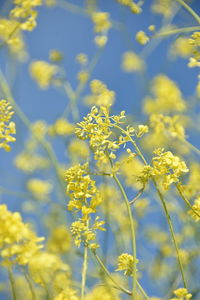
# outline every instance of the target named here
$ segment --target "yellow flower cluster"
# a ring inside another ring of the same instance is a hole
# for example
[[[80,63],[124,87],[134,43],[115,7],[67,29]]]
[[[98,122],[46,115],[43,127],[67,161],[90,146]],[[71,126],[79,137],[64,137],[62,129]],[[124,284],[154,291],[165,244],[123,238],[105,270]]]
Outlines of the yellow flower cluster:
[[[28,180],[27,184],[27,188],[29,191],[33,196],[35,198],[38,200],[45,201],[47,201],[50,193],[51,193],[53,186],[52,188],[52,184],[47,181],[35,178]]]
[[[199,67],[200,59],[200,31],[198,32],[194,32],[189,39],[189,43],[193,48],[192,53],[193,51],[193,56],[192,58],[195,63],[196,60],[196,63]]]
[[[190,166],[190,170],[189,177],[187,183],[187,185],[183,186],[182,186],[185,196],[191,199],[192,198],[197,198],[200,194],[200,187],[199,183],[200,179],[200,164],[196,163],[192,163]]]
[[[88,105],[105,106],[108,106],[113,105],[113,104],[115,100],[115,92],[107,88],[106,84],[99,80],[92,80],[90,84],[91,95],[86,96],[85,101]]]
[[[76,138],[77,139],[72,139],[68,147],[68,151],[72,160],[73,161],[75,162],[80,160],[81,159],[85,160],[89,155],[90,153],[88,145],[85,141],[80,140]]]
[[[177,289],[173,292],[175,296],[175,298],[171,298],[170,300],[187,300],[191,299],[192,295],[190,292],[189,294],[186,288],[180,288],[178,289]]]
[[[145,67],[145,63],[144,62],[136,53],[132,51],[128,51],[123,54],[122,61],[122,67],[123,71],[128,72],[139,72],[143,71]]]
[[[200,197],[198,197],[198,198],[194,200],[194,204],[192,206],[193,210],[191,210],[187,213],[197,222],[200,221],[200,216],[199,218],[200,214]]]
[[[21,265],[24,265],[28,264],[30,260],[43,246],[39,244],[45,238],[38,238],[35,234],[29,227],[27,224],[24,224],[18,211],[13,213],[8,210],[6,205],[0,205],[0,221],[1,225],[0,230],[0,255],[4,262],[5,263],[10,263],[8,262],[17,263]]]
[[[84,121],[77,123],[78,126],[75,130],[75,132],[80,139],[84,140],[88,139],[89,141],[90,147],[94,153],[94,159],[98,161],[98,166],[101,163],[108,163],[109,158],[113,159],[117,158],[115,153],[120,147],[120,146],[130,141],[130,136],[135,136],[138,138],[142,137],[144,134],[148,132],[148,126],[144,125],[139,125],[137,130],[130,126],[126,126],[126,129],[122,131],[120,125],[120,124],[124,123],[125,117],[125,111],[123,111],[118,115],[109,115],[109,106],[101,106],[98,108],[94,106],[89,114],[85,118],[84,116]],[[117,136],[114,129],[120,130],[120,134]]]
[[[99,246],[91,241],[95,241],[96,234],[96,230],[105,230],[101,227],[104,223],[103,221],[99,221],[99,217],[96,217],[94,223],[90,225],[91,218],[90,215],[96,212],[97,207],[99,206],[102,200],[99,192],[97,188],[94,180],[92,180],[89,174],[88,162],[83,165],[76,165],[72,167],[65,172],[65,178],[67,183],[67,187],[66,192],[70,199],[68,206],[68,210],[74,210],[77,212],[81,211],[81,218],[71,224],[71,230],[72,234],[75,238],[75,244],[79,247],[83,241],[84,245],[94,249]]]
[[[181,176],[189,171],[184,161],[181,160],[178,156],[174,156],[170,151],[164,152],[164,149],[159,148],[154,151],[155,156],[152,159],[152,166],[144,166],[140,179],[145,182],[149,180],[147,179],[152,177],[156,179],[161,180],[162,185],[165,190],[168,190],[171,184],[180,182],[179,181]]]
[[[91,291],[86,295],[85,300],[102,300],[100,299],[109,300],[120,300],[121,298],[119,296],[119,291],[116,289],[110,289],[109,285],[104,287],[99,285],[100,286],[97,286]]]
[[[30,64],[30,72],[33,79],[34,79],[41,89],[47,89],[50,85],[52,82],[53,78],[56,74],[58,70],[58,67],[54,65],[44,61],[36,61]]]
[[[41,156],[36,154],[32,154],[32,153],[26,150],[27,151],[24,151],[15,157],[15,164],[17,168],[25,172],[26,173],[32,173],[38,169],[43,169],[48,168],[49,164],[49,162],[47,158]]]
[[[186,58],[192,55],[193,46],[190,44],[187,37],[178,37],[172,45],[170,49],[170,55],[171,53],[174,57],[179,56],[183,58]]]
[[[76,291],[69,287],[68,287],[65,289],[54,298],[54,300],[79,300],[79,296],[78,298]]]
[[[53,135],[52,136],[56,135],[61,136],[65,136],[72,135],[74,131],[74,126],[65,119],[64,118],[60,118],[56,120],[56,121],[53,125],[49,127],[48,131],[49,135]]]
[[[137,31],[136,37],[136,41],[142,45],[144,45],[148,43],[149,42],[149,38],[144,31],[139,31],[138,33]]]
[[[93,12],[91,15],[92,20],[94,24],[94,30],[97,34],[94,40],[95,44],[100,48],[105,46],[107,42],[107,34],[112,25],[111,21],[109,19],[109,13],[105,12]]]
[[[11,121],[10,120],[14,113],[12,110],[12,106],[5,100],[0,100],[0,148],[4,148],[6,151],[10,151],[11,147],[7,144],[10,142],[14,142],[16,140],[12,135],[16,133],[15,127],[15,123]]]
[[[17,21],[18,21],[21,29],[24,30],[32,31],[35,27],[36,25],[37,11],[35,10],[38,5],[39,7],[42,3],[41,0],[15,0],[13,1],[15,5],[15,6],[10,12],[11,20],[12,18]]]
[[[11,53],[17,55],[18,58],[23,58],[25,54],[24,49],[25,45],[24,44],[23,38],[20,30],[18,22],[17,22],[14,20],[5,19],[1,18],[0,21],[0,39],[2,42],[2,44],[7,44]]]
[[[135,14],[137,14],[141,13],[142,10],[140,6],[132,0],[115,0],[122,5],[129,7],[130,11]]]
[[[59,256],[56,255],[45,251],[40,251],[42,252],[39,252],[35,255],[31,257],[30,261],[28,266],[30,274],[33,280],[37,283],[43,286],[46,284],[51,283],[53,279],[54,280],[56,272],[62,271],[69,272],[69,266],[63,263]]]
[[[168,114],[174,112],[183,112],[186,108],[186,103],[184,99],[182,98],[182,94],[181,92],[175,83],[166,76],[167,75],[160,74],[153,79],[151,86],[151,92],[154,97],[146,97],[144,100],[144,111],[146,114],[157,113],[164,113]]]
[[[133,275],[134,265],[138,263],[138,259],[134,260],[133,256],[127,253],[125,253],[121,254],[118,258],[118,269],[115,271],[124,271],[124,275],[131,276]]]
[[[167,18],[168,18],[172,15],[173,11],[173,9],[172,0],[154,0],[154,1],[151,7],[153,13],[160,14]]]
[[[162,134],[164,135],[168,135],[171,137],[177,137],[181,139],[184,139],[185,135],[185,131],[183,126],[180,122],[180,117],[179,115],[175,115],[171,117],[169,116],[165,116],[162,114],[151,114],[153,115],[150,115],[149,123],[150,121],[150,126],[153,130],[156,135]]]
[[[71,244],[71,237],[69,232],[68,231],[66,226],[64,225],[60,225],[54,228],[53,229],[47,243],[47,247],[50,252],[57,253],[65,253],[70,250]]]
[[[79,138],[84,140],[89,139],[90,146],[94,153],[94,159],[103,162],[107,162],[108,160],[106,151],[109,151],[110,158],[114,158],[116,157],[114,153],[119,148],[121,144],[125,142],[125,137],[124,140],[121,136],[121,140],[116,141],[112,139],[112,128],[113,126],[122,122],[125,116],[125,112],[123,110],[119,116],[109,116],[109,108],[101,106],[99,109],[94,106],[89,114],[85,117],[83,121],[77,124],[79,126],[74,130]]]
[[[92,15],[92,20],[94,24],[95,25],[94,30],[96,33],[104,33],[108,31],[111,27],[112,24],[111,23],[109,19],[109,13],[105,12],[94,12]]]

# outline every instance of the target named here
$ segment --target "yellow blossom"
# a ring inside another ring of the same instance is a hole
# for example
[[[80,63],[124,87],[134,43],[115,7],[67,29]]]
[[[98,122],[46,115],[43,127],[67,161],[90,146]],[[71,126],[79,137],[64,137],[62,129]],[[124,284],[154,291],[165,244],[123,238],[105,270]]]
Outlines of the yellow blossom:
[[[54,296],[54,300],[79,300],[79,296],[78,298],[76,291],[70,287],[65,288],[61,293],[59,293],[55,298]]]
[[[101,48],[105,46],[107,43],[108,38],[107,37],[106,35],[97,35],[94,40],[95,43],[97,47]]]
[[[130,11],[135,14],[137,14],[141,13],[142,10],[139,4],[136,3],[132,0],[115,0],[122,5],[129,7]]]
[[[151,89],[150,89],[153,96],[154,97],[146,97],[144,100],[144,111],[146,114],[157,113],[162,113],[183,112],[186,108],[186,103],[184,99],[182,98],[182,94],[176,83],[169,79],[166,75],[160,74],[154,78],[151,85]]]
[[[12,135],[16,133],[15,127],[15,123],[9,120],[12,118],[12,117],[14,113],[12,110],[12,106],[5,100],[0,100],[0,148],[4,148],[4,150],[9,151],[11,150],[10,145],[8,145],[9,142],[13,142],[16,140]]]
[[[134,260],[133,256],[127,253],[125,253],[121,254],[118,258],[118,269],[115,271],[124,271],[124,275],[131,276],[133,275],[134,265],[138,263],[138,260],[134,261]]]
[[[57,66],[50,64],[44,61],[34,61],[36,62],[32,62],[30,66],[30,72],[33,79],[34,79],[41,89],[47,89],[50,85],[54,76],[57,72]]]
[[[6,205],[0,205],[0,221],[1,225],[0,230],[0,256],[5,262],[10,261],[17,263],[21,265],[26,265],[30,260],[43,246],[39,244],[44,238],[38,238],[33,231],[29,228],[28,224],[24,224],[22,220],[21,215],[17,212],[12,213],[8,210]]]
[[[122,59],[122,67],[123,71],[128,72],[140,72],[144,70],[145,66],[145,64],[143,60],[134,52],[129,51],[124,53]]]
[[[30,274],[33,280],[37,283],[43,286],[45,285],[43,284],[51,283],[55,276],[56,272],[60,271],[69,272],[69,266],[63,263],[61,259],[57,256],[54,254],[47,252],[43,251],[45,252],[40,252],[33,256],[31,258],[28,266]]]
[[[149,38],[144,31],[139,31],[138,33],[137,31],[136,38],[137,42],[141,44],[142,45],[144,45],[148,43],[149,42]]]
[[[47,181],[38,179],[37,178],[33,178],[33,179],[28,180],[27,184],[27,188],[32,194],[36,199],[46,201],[44,200],[48,200],[49,194],[51,193],[53,186],[52,188],[52,184]]]
[[[178,300],[176,299],[183,300],[189,300],[192,296],[192,294],[188,293],[188,292],[186,288],[181,288],[177,289],[173,292],[176,297],[174,298],[169,299],[172,300]]]
[[[65,253],[70,250],[71,244],[71,237],[65,225],[61,225],[54,228],[53,229],[49,238],[47,242],[47,247],[50,252],[57,253]]]
[[[194,204],[192,206],[193,209],[189,210],[188,214],[197,222],[200,221],[200,197],[198,197],[198,198],[194,200]]]
[[[95,25],[94,30],[96,33],[100,33],[105,32],[109,30],[112,24],[111,23],[109,19],[109,13],[105,12],[94,12],[92,15],[92,20],[94,24]]]
[[[115,100],[115,92],[111,90],[108,89],[106,85],[102,81],[98,80],[95,79],[90,82],[90,86],[91,94],[85,97],[85,102],[90,105],[104,106],[108,106],[113,105],[113,104]]]
[[[51,62],[53,62],[57,63],[62,61],[63,59],[63,55],[61,51],[54,49],[55,50],[51,50],[49,54],[49,58]]]
[[[53,125],[49,127],[48,132],[49,134],[53,136],[56,135],[61,136],[65,136],[72,135],[74,132],[74,125],[70,123],[66,119],[62,118],[58,118]]]

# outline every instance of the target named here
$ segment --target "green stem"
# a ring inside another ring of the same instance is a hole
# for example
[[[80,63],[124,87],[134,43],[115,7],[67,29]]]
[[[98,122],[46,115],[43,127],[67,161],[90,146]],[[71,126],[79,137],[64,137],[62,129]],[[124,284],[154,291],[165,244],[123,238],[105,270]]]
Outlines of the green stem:
[[[177,184],[175,184],[176,187],[181,197],[187,205],[193,212],[193,213],[199,217],[200,219],[200,215],[198,213],[193,207],[190,203],[189,201],[184,195],[181,189],[181,186]]]
[[[161,31],[152,36],[154,38],[163,37],[172,35],[180,33],[184,33],[197,31],[200,30],[200,26],[195,26],[191,27],[186,27],[174,29],[167,31]]]
[[[184,144],[188,146],[188,148],[195,152],[196,154],[200,155],[200,150],[188,141],[184,139],[180,139],[180,141],[184,143]]]
[[[131,230],[132,250],[134,259],[133,274],[133,290],[132,294],[133,298],[133,300],[136,294],[136,278],[137,274],[136,263],[137,258],[136,251],[136,236],[134,226],[132,213],[130,205],[129,206],[129,201],[126,194],[124,189],[121,183],[115,174],[113,174],[113,177],[119,188],[122,194],[125,201],[126,206],[128,214]]]
[[[12,270],[12,267],[8,267],[8,272],[10,284],[12,293],[13,300],[17,300],[17,298],[16,287],[14,278]]]
[[[116,288],[129,295],[132,295],[132,292],[123,287],[119,284],[117,283],[115,279],[113,279],[113,278],[108,270],[105,266],[103,262],[100,258],[96,253],[97,252],[93,251],[91,252],[93,253],[95,258],[101,267],[104,272],[114,284],[116,287]]]
[[[84,259],[83,263],[82,276],[81,293],[81,300],[85,299],[84,298],[85,290],[86,281],[87,267],[88,251],[88,249],[86,245],[84,248]]]
[[[200,25],[200,18],[198,14],[187,4],[182,0],[174,0],[177,2],[187,10]]]
[[[132,295],[132,292],[123,287],[119,284],[116,281],[112,276],[100,258],[96,253],[97,252],[93,251],[92,252],[95,258],[101,267],[104,272],[113,283],[114,283],[115,287],[116,288],[120,290],[130,296]],[[150,299],[142,287],[136,279],[136,283],[140,291],[147,300],[151,300]]]
[[[181,273],[183,282],[185,288],[187,288],[185,277],[181,260],[179,252],[178,244],[177,244],[174,231],[173,226],[170,215],[169,215],[167,207],[163,196],[159,189],[155,180],[156,179],[153,179],[153,183],[155,187],[160,199],[166,216],[170,231],[174,245],[177,254],[177,258],[178,260]],[[113,126],[117,128],[128,137],[130,141],[134,146],[138,155],[141,159],[145,165],[148,165],[146,160],[136,143],[128,133],[123,129],[119,126],[115,125]]]
[[[133,285],[132,296],[134,300],[134,298],[136,294],[136,277],[137,273],[136,264],[137,259],[136,240],[136,236],[134,226],[132,213],[128,198],[124,189],[120,181],[116,175],[117,174],[113,174],[113,177],[120,190],[125,201],[126,206],[128,214],[131,229],[131,233],[132,251],[134,260],[133,273]],[[108,158],[112,167],[113,167],[113,163],[108,153]]]
[[[171,218],[168,211],[164,198],[162,194],[157,186],[157,184],[155,180],[153,178],[153,182],[160,199],[163,206],[164,210],[167,220],[171,234],[174,245],[176,251],[177,257],[179,264],[180,269],[183,283],[185,289],[186,288],[187,290],[187,286],[184,273],[182,262],[180,256],[178,245],[176,240],[175,233],[173,228],[173,224],[172,223]]]
[[[35,292],[34,289],[32,282],[28,274],[27,275],[25,271],[24,273],[24,276],[27,282],[31,293],[32,299],[33,300],[37,300],[37,297]]]

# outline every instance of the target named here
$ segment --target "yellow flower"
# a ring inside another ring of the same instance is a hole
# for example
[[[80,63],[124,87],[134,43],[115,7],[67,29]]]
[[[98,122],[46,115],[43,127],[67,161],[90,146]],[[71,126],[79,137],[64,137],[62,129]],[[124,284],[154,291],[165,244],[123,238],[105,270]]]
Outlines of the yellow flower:
[[[47,252],[40,252],[35,255],[31,257],[30,261],[28,266],[30,274],[33,280],[37,283],[43,286],[45,284],[51,283],[55,276],[56,272],[62,271],[65,272],[69,272],[69,266],[63,263],[61,259],[57,256],[54,254]]]
[[[174,292],[174,296],[175,294],[176,298],[172,298],[169,300],[178,300],[176,299],[183,300],[189,300],[192,296],[192,294],[188,293],[187,289],[185,288],[178,288],[180,289],[176,289]]]
[[[10,120],[14,113],[12,110],[12,106],[5,100],[0,100],[0,148],[4,148],[4,150],[9,151],[10,151],[11,147],[7,144],[10,142],[14,142],[16,140],[12,135],[16,133],[15,127],[15,123],[11,121]]]
[[[52,229],[51,234],[47,242],[47,248],[50,252],[57,253],[65,253],[70,250],[71,244],[71,237],[65,225],[61,225]]]
[[[26,30],[31,31],[35,28],[36,24],[37,12],[35,9],[36,7],[41,5],[42,4],[41,0],[15,0],[13,1],[15,5],[13,9],[10,12],[10,18],[16,20],[20,22],[20,27],[22,30]]]
[[[39,249],[44,246],[38,244],[45,238],[38,238],[31,230],[27,224],[24,224],[19,213],[17,212],[13,213],[7,210],[6,205],[0,205],[0,221],[1,225],[0,230],[0,257],[6,262],[11,261],[18,264],[23,265],[27,264],[33,256],[37,253]]]
[[[145,64],[143,60],[134,52],[129,51],[124,53],[122,59],[122,67],[123,71],[128,72],[140,72],[144,70],[145,66]]]
[[[152,12],[158,14],[162,14],[165,18],[169,18],[172,14],[174,10],[173,9],[172,0],[154,0],[152,6],[151,5]]]
[[[46,201],[44,200],[48,200],[49,194],[51,193],[53,186],[52,188],[52,184],[47,181],[38,179],[37,178],[33,178],[33,179],[28,180],[27,184],[27,188],[32,194],[36,199]]]
[[[129,7],[130,11],[135,14],[137,14],[141,13],[142,10],[139,4],[137,4],[132,0],[115,0],[122,5]]]
[[[58,118],[53,125],[49,127],[48,133],[53,136],[55,135],[64,136],[72,135],[74,132],[74,125],[73,125],[67,121],[67,120],[63,118]]]
[[[118,269],[115,271],[124,271],[124,275],[131,276],[132,276],[134,268],[134,264],[137,264],[138,262],[138,260],[134,261],[134,260],[133,256],[127,253],[125,253],[121,254],[118,258]]]
[[[50,64],[44,61],[36,61],[30,64],[30,71],[31,75],[33,78],[37,83],[41,89],[47,89],[52,82],[52,80],[58,69],[57,66]]]
[[[109,30],[112,24],[111,23],[109,19],[109,13],[105,12],[94,12],[92,15],[92,20],[94,24],[95,25],[94,30],[96,33],[103,33]]]
[[[137,31],[136,38],[137,42],[141,44],[142,45],[144,45],[148,43],[149,42],[149,38],[144,31],[139,31],[138,33]]]
[[[166,76],[161,74],[161,75],[156,76],[153,80],[151,86],[151,92],[153,96],[154,97],[146,97],[144,100],[144,111],[146,114],[157,113],[166,113],[168,114],[174,112],[181,112],[185,111],[186,107],[186,103],[184,99],[182,98],[182,94],[175,82],[174,82]]]
[[[79,296],[78,298],[76,291],[70,287],[65,288],[61,293],[59,293],[55,298],[54,296],[54,300],[79,300]]]
[[[115,100],[115,92],[107,88],[106,84],[99,80],[93,80],[90,82],[90,86],[91,94],[85,97],[85,102],[90,105],[104,106],[108,106],[113,105],[113,104]]]
[[[200,214],[200,197],[198,197],[198,198],[194,200],[194,204],[192,205],[193,211],[191,208],[191,211],[190,209],[188,213],[196,222],[200,221],[200,216],[199,218]]]

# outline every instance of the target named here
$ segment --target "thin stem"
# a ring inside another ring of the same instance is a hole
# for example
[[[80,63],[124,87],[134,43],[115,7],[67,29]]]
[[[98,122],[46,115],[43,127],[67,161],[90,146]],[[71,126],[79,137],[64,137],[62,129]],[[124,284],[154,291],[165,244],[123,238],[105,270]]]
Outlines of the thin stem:
[[[178,245],[176,240],[175,233],[173,228],[173,224],[172,223],[171,218],[168,211],[164,198],[162,194],[157,186],[157,184],[155,180],[153,178],[153,182],[160,199],[163,206],[164,210],[167,220],[171,234],[175,248],[179,264],[182,278],[183,282],[184,288],[187,288],[187,286],[184,273],[183,267],[179,251]]]
[[[22,272],[24,273],[24,276],[27,282],[31,293],[32,299],[33,300],[37,300],[37,297],[35,292],[34,289],[32,282],[29,276],[26,272]]]
[[[119,284],[116,281],[112,276],[100,258],[95,251],[92,251],[93,254],[95,258],[101,267],[104,272],[114,284],[116,288],[129,295],[130,297],[132,294],[132,292],[123,287]],[[136,283],[140,291],[144,296],[147,300],[151,300],[150,299],[142,287],[136,279]]]
[[[174,0],[177,2],[187,10],[200,25],[200,18],[198,14],[187,4],[182,0]]]
[[[186,27],[174,29],[168,31],[164,30],[166,31],[161,31],[152,36],[152,38],[155,38],[168,36],[180,33],[184,33],[196,31],[200,30],[200,26],[195,26],[191,27]]]
[[[81,300],[85,299],[84,298],[85,290],[86,281],[87,267],[88,251],[88,247],[85,246],[84,249],[84,258],[82,272],[82,277],[81,292]]]
[[[196,153],[196,154],[200,155],[200,150],[188,141],[184,139],[180,139],[180,141],[187,145],[189,149],[190,149]]]
[[[169,215],[167,207],[163,196],[161,192],[158,187],[155,179],[153,179],[153,183],[155,187],[160,199],[166,216],[170,231],[174,245],[176,251],[181,273],[183,282],[185,288],[187,288],[185,277],[181,260],[179,251],[178,244],[177,244],[174,231],[173,226],[170,215]],[[118,125],[114,125],[114,127],[118,128],[122,133],[126,134],[127,137],[129,137],[130,142],[133,144],[139,157],[140,157],[145,165],[148,165],[146,160],[136,143],[128,133]]]
[[[200,214],[198,214],[198,213],[193,207],[190,203],[189,201],[184,195],[181,189],[181,186],[177,184],[175,184],[176,187],[181,197],[187,205],[193,212],[194,214],[200,218]]]
[[[137,257],[136,252],[136,236],[134,226],[132,212],[129,203],[129,201],[126,194],[124,189],[121,183],[115,174],[113,174],[113,177],[119,188],[122,194],[125,201],[126,206],[128,214],[131,230],[132,250],[134,259],[133,274],[133,290],[132,295],[134,300],[134,297],[136,293],[136,271],[137,273],[136,264]]]
[[[132,213],[129,202],[128,198],[124,189],[120,181],[116,175],[117,174],[113,174],[113,177],[119,188],[125,201],[126,206],[128,214],[131,230],[131,239],[133,256],[134,260],[133,273],[133,290],[132,294],[133,300],[136,293],[136,275],[137,271],[136,266],[137,257],[136,248],[136,236],[134,226]],[[113,163],[112,160],[109,156],[109,154],[108,153],[108,158],[112,167],[113,167]]]
[[[108,270],[105,266],[103,262],[100,258],[96,253],[97,252],[93,251],[91,252],[95,255],[94,256],[104,272],[114,284],[116,288],[129,295],[132,295],[132,292],[123,287],[119,284],[117,283],[115,279],[113,279],[113,278]]]
[[[14,278],[12,270],[12,267],[8,267],[8,270],[9,280],[11,288],[13,300],[17,300],[17,298],[16,287]]]

